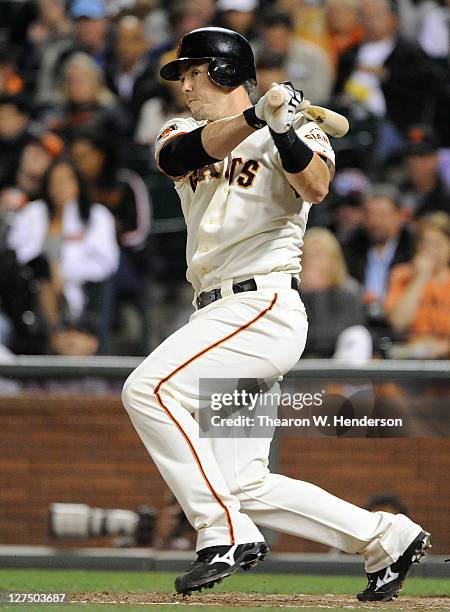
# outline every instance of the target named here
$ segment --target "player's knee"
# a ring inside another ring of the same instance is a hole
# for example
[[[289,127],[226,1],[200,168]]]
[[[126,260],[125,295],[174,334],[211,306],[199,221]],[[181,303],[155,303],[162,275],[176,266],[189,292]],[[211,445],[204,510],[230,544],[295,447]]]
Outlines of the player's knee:
[[[139,369],[132,372],[125,382],[122,389],[122,401],[124,406],[128,412],[135,409],[139,406],[151,404],[155,399],[154,390],[158,383],[158,382],[155,378],[148,374],[144,375]]]
[[[143,382],[140,376],[134,372],[127,378],[123,386],[122,393],[122,401],[124,405],[128,412],[134,408],[135,408],[139,399],[140,390],[142,386]],[[148,391],[151,391],[150,386]]]
[[[122,395],[121,393],[122,403],[128,412],[131,408],[133,403],[134,387],[132,377],[132,375],[130,375],[125,382],[122,389]]]
[[[227,481],[229,487],[232,494],[239,496],[240,493],[249,493],[254,492],[265,486],[268,476],[270,476],[270,472],[265,466],[261,465],[256,466],[253,464],[255,470],[252,474],[250,470],[247,470],[243,473],[235,473],[228,483]]]

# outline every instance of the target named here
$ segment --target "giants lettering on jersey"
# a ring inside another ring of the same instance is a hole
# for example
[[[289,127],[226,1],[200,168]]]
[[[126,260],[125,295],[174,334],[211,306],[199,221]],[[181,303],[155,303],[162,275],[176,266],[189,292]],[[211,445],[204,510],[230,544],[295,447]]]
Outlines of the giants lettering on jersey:
[[[249,160],[244,162],[241,157],[232,158],[224,175],[228,180],[230,186],[234,181],[236,185],[245,189],[249,189],[253,186],[257,173],[260,168],[260,162],[253,160]],[[189,178],[192,190],[195,192],[198,183],[210,179],[217,179],[221,176],[215,164],[211,164],[192,172]]]
[[[309,133],[304,135],[304,139],[320,141],[325,142],[327,146],[331,147],[330,141],[329,140],[326,134],[321,130],[314,130]]]

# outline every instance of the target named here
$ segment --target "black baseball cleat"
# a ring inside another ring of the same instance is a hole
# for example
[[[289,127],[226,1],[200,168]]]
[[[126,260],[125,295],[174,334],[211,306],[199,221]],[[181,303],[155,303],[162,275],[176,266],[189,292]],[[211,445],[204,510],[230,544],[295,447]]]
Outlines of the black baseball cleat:
[[[175,585],[177,593],[187,595],[194,591],[200,591],[204,588],[211,588],[218,582],[234,573],[240,568],[247,570],[261,561],[269,553],[269,549],[265,542],[259,542],[228,546],[214,546],[205,548],[198,552],[197,560],[191,563],[188,569],[183,575],[176,578]]]
[[[426,550],[431,547],[431,535],[423,530],[414,540],[396,562],[377,572],[367,574],[368,580],[368,584],[365,590],[357,594],[358,601],[389,601],[397,597],[402,589],[403,582],[407,575],[412,564],[420,562],[421,558],[426,555]]]

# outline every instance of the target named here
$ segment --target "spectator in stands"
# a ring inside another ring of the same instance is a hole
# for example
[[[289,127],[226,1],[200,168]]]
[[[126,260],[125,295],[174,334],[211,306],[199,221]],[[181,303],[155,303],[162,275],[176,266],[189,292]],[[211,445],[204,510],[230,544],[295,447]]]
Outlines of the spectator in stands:
[[[106,205],[115,218],[118,243],[120,247],[120,259],[118,269],[112,280],[111,294],[111,310],[104,315],[110,319],[109,327],[116,320],[120,305],[127,303],[132,305],[140,317],[141,328],[137,345],[132,352],[143,355],[148,348],[148,339],[150,331],[150,324],[148,300],[149,279],[151,270],[151,258],[149,237],[151,221],[151,205],[148,191],[144,182],[134,171],[119,167],[118,157],[113,142],[105,136],[97,132],[84,131],[74,135],[70,145],[72,158],[87,182],[92,200]]]
[[[129,15],[120,19],[117,25],[117,36],[115,44],[115,60],[107,77],[107,81],[110,88],[116,95],[132,116],[133,124],[133,133],[139,120],[141,109],[145,102],[159,93],[160,85],[154,74],[154,68],[151,63],[148,52],[149,44],[145,36],[142,21],[136,17]]]
[[[327,49],[326,24],[326,20],[324,2],[315,0],[306,1],[304,0],[277,0],[276,7],[280,10],[290,14],[294,28],[294,35],[304,40],[306,40],[318,45],[325,50]]]
[[[361,4],[361,16],[365,34],[364,42],[353,46],[341,56],[335,88],[336,93],[345,92],[352,99],[356,100],[380,119],[387,118],[384,123],[380,146],[380,155],[385,159],[402,146],[402,134],[407,128],[421,120],[425,121],[437,100],[437,96],[442,94],[449,95],[445,75],[426,55],[419,46],[398,36],[398,22],[390,7],[389,0],[363,0]]]
[[[87,127],[102,130],[109,134],[114,135],[123,147],[123,137],[129,135],[130,129],[129,117],[120,109],[112,92],[105,86],[102,72],[91,57],[84,53],[76,53],[69,58],[64,66],[62,86],[62,102],[47,114],[45,121],[48,128],[56,131],[65,139],[69,139],[73,131],[80,127]]]
[[[75,21],[75,44],[72,52],[81,50],[89,54],[102,69],[106,68],[112,56],[111,36],[111,32],[109,28],[110,23],[107,17],[106,6],[104,0],[74,0],[71,5],[70,14],[71,18]]]
[[[327,0],[325,5],[328,49],[333,66],[337,68],[340,56],[349,48],[362,42],[364,34],[359,15],[359,8],[357,0]]]
[[[15,58],[15,54],[12,50],[8,50],[6,47],[0,46],[0,96],[13,96],[21,93],[24,88],[24,82],[17,69]]]
[[[366,196],[363,206],[364,218],[363,227],[353,233],[343,245],[344,254],[350,274],[360,282],[364,289],[366,302],[374,314],[381,307],[385,299],[389,274],[393,266],[410,260],[414,252],[414,238],[409,226],[405,224],[400,194],[395,188],[385,184],[380,184],[374,186]]]
[[[6,247],[4,243],[4,224],[3,215],[0,214],[0,350],[0,355],[8,354],[12,352],[20,354],[40,354],[46,351],[47,343],[47,331],[44,318],[39,305],[39,285],[31,268],[20,264],[14,251]]]
[[[450,34],[449,27],[449,4],[448,0],[429,0],[423,3],[426,7],[420,23],[418,37],[418,41],[425,53],[444,68],[447,68],[448,63],[449,43],[449,38]]]
[[[41,291],[41,302],[51,330],[51,348],[59,354],[91,354],[105,349],[107,331],[102,326],[104,313],[108,298],[108,281],[118,268],[119,250],[116,240],[114,218],[102,204],[93,204],[87,193],[83,180],[70,161],[60,157],[50,166],[45,176],[43,186],[43,199],[30,202],[18,212],[14,219],[8,239],[9,245],[16,253],[19,262],[25,264],[36,258],[43,260],[40,271]]]
[[[25,74],[27,83],[29,88],[34,91],[37,84],[36,81],[44,55],[51,46],[63,48],[70,45],[73,37],[73,25],[67,13],[65,0],[39,0],[36,4],[37,13],[36,18],[28,25],[26,36],[26,44],[23,49],[21,60],[21,67]]]
[[[0,189],[14,181],[15,173],[24,147],[31,140],[30,125],[31,109],[24,95],[18,95],[14,96],[0,96]]]
[[[70,15],[74,23],[74,32],[70,39],[54,42],[47,47],[43,55],[40,73],[38,79],[37,101],[42,104],[47,103],[53,104],[57,101],[61,74],[61,68],[72,54],[80,52],[88,54],[102,71],[106,70],[112,61],[113,53],[113,33],[111,24],[106,13],[106,6],[103,0],[74,0],[71,5]]]
[[[196,13],[197,19],[199,19],[206,25],[210,25],[212,22],[215,14],[216,8],[216,0],[193,0],[192,4],[189,4],[186,10],[192,10]]]
[[[257,73],[257,87],[258,97],[264,95],[270,88],[274,82],[279,83],[288,80],[288,77],[285,66],[285,55],[273,53],[262,53],[258,56],[258,60],[256,65]]]
[[[128,262],[127,269],[131,264],[134,269],[144,271],[148,270],[149,263],[146,259],[145,248],[149,238],[151,219],[151,206],[148,193],[144,181],[133,171],[120,167],[117,152],[113,142],[108,136],[96,131],[84,130],[74,134],[70,143],[70,153],[77,167],[87,183],[92,201],[100,202],[108,207],[116,221],[118,241],[121,247],[122,255]]]
[[[141,12],[137,12],[136,9],[132,11],[132,14],[136,15],[143,19],[145,35],[151,49],[163,46],[170,38],[170,28],[169,24],[168,11],[164,8],[159,0],[144,0],[144,3],[138,2],[137,7],[145,6],[145,10]]]
[[[431,128],[424,126],[413,126],[408,133],[408,141],[405,164],[407,176],[400,186],[403,202],[413,217],[418,218],[434,211],[441,210],[450,214],[450,190],[441,177],[439,169],[439,152],[437,139]]]
[[[370,359],[372,355],[372,341],[369,333],[365,326],[365,317],[361,289],[357,282],[349,277],[340,245],[328,229],[314,228],[307,231],[303,248],[301,280],[301,295],[307,311],[309,323],[308,337],[304,354],[309,357],[334,358],[347,362],[362,363]]]
[[[449,358],[450,352],[450,216],[443,212],[436,212],[421,218],[417,251],[411,262],[398,265],[392,270],[386,302],[386,309],[393,329],[399,333],[406,335],[410,357],[425,358]]]
[[[302,89],[306,98],[317,104],[324,104],[328,102],[332,85],[332,67],[329,59],[323,49],[313,43],[299,38],[294,34],[292,20],[288,13],[273,11],[265,14],[262,21],[262,30],[261,39],[254,44],[257,61],[260,55],[277,54],[284,57],[284,66],[288,79],[294,83],[295,87]]]
[[[169,23],[171,32],[169,38],[151,50],[151,59],[155,65],[159,65],[161,61],[161,56],[165,53],[176,49],[182,36],[188,32],[198,28],[209,26],[212,24],[215,8],[215,3],[211,0],[176,0],[170,7],[168,11],[169,15]]]
[[[217,25],[219,26],[237,31],[249,40],[254,39],[256,34],[255,29],[255,25],[259,3],[258,0],[218,0],[216,4],[217,14]]]
[[[64,146],[62,140],[55,134],[50,132],[32,131],[30,141],[24,148],[21,155],[14,180],[0,192],[0,209],[3,211],[14,211],[24,206],[27,202],[39,198],[42,188],[42,181],[45,174],[53,159],[62,153]]]
[[[39,0],[38,5],[38,17],[30,25],[27,35],[28,43],[38,45],[47,44],[66,36],[72,32],[72,24],[66,12],[66,4],[61,0]]]
[[[365,195],[370,191],[370,183],[368,178],[360,169],[348,168],[337,173],[332,183],[330,196],[331,220],[329,228],[333,233],[341,244],[345,243],[348,238],[362,227],[364,220],[363,202]]]

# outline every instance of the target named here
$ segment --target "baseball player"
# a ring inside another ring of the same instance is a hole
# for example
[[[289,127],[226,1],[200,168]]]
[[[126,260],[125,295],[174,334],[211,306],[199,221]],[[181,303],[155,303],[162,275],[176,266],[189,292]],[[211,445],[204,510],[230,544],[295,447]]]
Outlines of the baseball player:
[[[175,581],[177,592],[185,594],[212,586],[241,567],[247,569],[270,552],[257,525],[304,537],[350,553],[363,554],[369,583],[358,599],[367,601],[390,599],[398,594],[410,565],[425,554],[431,536],[405,516],[381,512],[372,513],[339,499],[312,484],[268,472],[268,438],[237,438],[211,439],[200,437],[198,423],[192,415],[199,407],[199,378],[246,378],[275,381],[296,364],[304,348],[307,331],[306,314],[298,292],[302,241],[310,208],[325,197],[333,171],[334,153],[325,132],[296,113],[303,95],[289,84],[283,85],[286,100],[275,111],[267,102],[267,93],[253,107],[247,91],[257,82],[253,54],[246,39],[232,30],[211,27],[195,30],[182,37],[177,58],[161,68],[162,79],[179,80],[193,118],[174,118],[162,127],[155,146],[158,167],[174,180],[187,225],[187,276],[193,287],[196,310],[187,324],[168,338],[130,375],[123,388],[123,402],[146,448],[197,533],[197,560]]]

